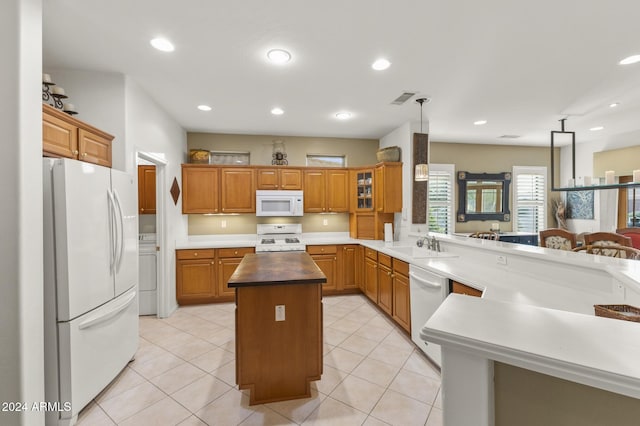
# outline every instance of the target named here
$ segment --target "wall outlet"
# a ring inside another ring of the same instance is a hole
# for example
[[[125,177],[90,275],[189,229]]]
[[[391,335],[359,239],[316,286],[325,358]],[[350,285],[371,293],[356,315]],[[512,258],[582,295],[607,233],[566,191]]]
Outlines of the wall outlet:
[[[507,257],[503,255],[498,255],[497,258],[497,264],[506,265],[507,265]]]
[[[324,218],[322,222],[323,226],[328,226],[328,219]]]
[[[227,226],[227,221],[225,220],[221,220],[221,228],[226,228]]]
[[[275,321],[285,321],[285,305],[276,305],[275,308]]]

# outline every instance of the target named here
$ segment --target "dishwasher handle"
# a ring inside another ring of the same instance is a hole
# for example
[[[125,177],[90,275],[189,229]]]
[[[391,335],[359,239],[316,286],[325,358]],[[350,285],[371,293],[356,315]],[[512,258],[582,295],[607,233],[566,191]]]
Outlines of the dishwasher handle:
[[[428,280],[425,279],[419,276],[412,272],[410,272],[410,278],[413,279],[427,287],[437,289],[442,288],[442,284]]]

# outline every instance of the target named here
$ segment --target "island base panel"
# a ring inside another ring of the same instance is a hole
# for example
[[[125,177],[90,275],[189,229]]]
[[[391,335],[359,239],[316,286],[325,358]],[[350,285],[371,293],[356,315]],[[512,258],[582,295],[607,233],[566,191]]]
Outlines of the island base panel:
[[[310,397],[310,381],[319,380],[322,373],[322,319],[321,284],[289,284],[283,285],[255,286],[236,288],[236,379],[239,389],[250,389],[250,405],[300,398]],[[285,305],[285,321],[275,321],[275,305]]]

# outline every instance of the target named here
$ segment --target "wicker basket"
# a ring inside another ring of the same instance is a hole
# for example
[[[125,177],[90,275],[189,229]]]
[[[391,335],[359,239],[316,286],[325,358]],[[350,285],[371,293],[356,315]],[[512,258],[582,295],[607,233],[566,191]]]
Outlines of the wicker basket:
[[[400,161],[401,152],[399,146],[393,146],[391,147],[383,148],[378,150],[376,154],[378,162],[396,162]]]
[[[209,162],[209,158],[210,154],[208,150],[200,149],[191,149],[190,151],[189,158],[189,162],[191,163],[204,164],[208,164]]]
[[[598,316],[616,319],[636,322],[640,322],[640,309],[633,306],[627,305],[594,305],[595,315]]]

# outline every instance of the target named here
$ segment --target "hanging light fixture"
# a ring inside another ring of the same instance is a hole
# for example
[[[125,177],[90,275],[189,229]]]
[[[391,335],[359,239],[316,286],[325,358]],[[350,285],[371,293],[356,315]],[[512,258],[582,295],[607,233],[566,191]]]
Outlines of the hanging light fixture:
[[[417,181],[428,181],[429,177],[428,156],[429,158],[429,148],[427,145],[427,164],[422,163],[415,165],[415,169],[414,180]],[[428,98],[420,98],[416,100],[420,105],[420,133],[424,132],[423,131],[422,127],[423,117],[423,105],[426,101],[427,103],[431,100]]]

